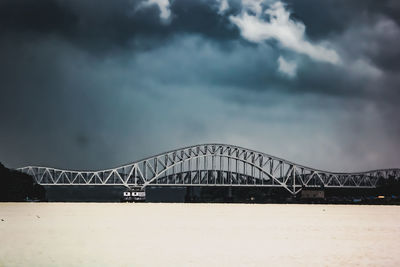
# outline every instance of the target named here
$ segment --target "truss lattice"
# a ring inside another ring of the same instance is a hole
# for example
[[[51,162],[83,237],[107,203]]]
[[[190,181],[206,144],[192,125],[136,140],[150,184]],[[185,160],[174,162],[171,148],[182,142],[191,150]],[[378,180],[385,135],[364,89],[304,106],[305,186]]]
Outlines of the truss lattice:
[[[47,185],[122,185],[128,187],[139,186],[143,188],[150,185],[163,186],[232,186],[283,187],[293,194],[297,194],[303,188],[330,187],[353,188],[374,188],[382,181],[390,178],[398,180],[400,176],[400,169],[385,169],[354,173],[343,173],[323,171],[293,163],[289,161],[266,154],[237,146],[221,144],[201,144],[170,151],[116,168],[96,171],[80,171],[64,170],[46,167],[29,166],[18,169],[23,172],[32,175],[38,184]]]

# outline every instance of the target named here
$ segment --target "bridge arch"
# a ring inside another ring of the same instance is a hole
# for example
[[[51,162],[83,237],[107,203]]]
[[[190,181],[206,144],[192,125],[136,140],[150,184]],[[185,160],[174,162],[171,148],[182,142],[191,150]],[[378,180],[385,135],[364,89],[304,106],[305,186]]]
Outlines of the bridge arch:
[[[398,180],[400,176],[400,169],[385,169],[351,173],[330,172],[308,167],[257,151],[232,145],[210,143],[190,146],[172,150],[115,168],[95,171],[82,171],[64,170],[46,167],[30,166],[17,169],[23,172],[33,175],[38,183],[46,185],[122,185],[127,187],[138,186],[144,187],[153,185],[162,186],[171,185],[159,181],[164,176],[171,177],[179,175],[179,173],[192,176],[197,172],[202,172],[208,175],[210,171],[215,175],[213,184],[199,182],[195,183],[190,179],[186,182],[174,183],[175,186],[264,186],[283,187],[293,194],[298,193],[302,188],[329,187],[358,188],[374,188],[380,183],[392,178]],[[236,181],[228,180],[224,178],[227,174],[235,176]],[[250,185],[249,180],[255,182]]]
[[[220,156],[221,155],[216,155],[210,154],[212,155],[206,155],[196,156],[176,163],[168,167],[149,180],[149,181],[145,182],[145,186],[151,185],[154,181],[158,179],[169,170],[175,167],[178,167],[186,162],[190,160],[194,160],[204,158],[208,158],[213,156],[219,158],[224,158],[242,162],[245,164],[242,166],[250,166],[256,169],[261,173],[266,174],[264,175],[268,176],[269,180],[274,180],[277,184],[283,186],[281,187],[287,188],[287,186],[272,175],[260,167],[255,164],[236,157],[224,155]],[[200,169],[196,168],[194,169],[186,170],[183,172],[209,171],[217,171],[219,170],[207,169]],[[235,173],[244,175],[248,175],[245,173],[241,173],[236,171]],[[254,179],[263,179],[265,178],[260,178],[254,177]],[[201,185],[200,182],[199,185]]]

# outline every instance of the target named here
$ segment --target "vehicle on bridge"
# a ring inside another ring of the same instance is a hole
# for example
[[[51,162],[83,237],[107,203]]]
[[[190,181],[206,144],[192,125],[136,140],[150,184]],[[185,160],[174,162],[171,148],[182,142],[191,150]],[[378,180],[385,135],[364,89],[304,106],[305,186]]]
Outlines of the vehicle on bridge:
[[[123,195],[121,199],[121,202],[145,202],[146,198],[146,194],[145,190],[140,187],[134,187],[129,190],[123,192]]]

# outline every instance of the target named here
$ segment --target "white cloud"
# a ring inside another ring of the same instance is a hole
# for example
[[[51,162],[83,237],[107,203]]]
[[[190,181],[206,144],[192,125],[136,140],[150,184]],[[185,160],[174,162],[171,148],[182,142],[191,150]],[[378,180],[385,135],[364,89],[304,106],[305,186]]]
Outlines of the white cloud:
[[[305,26],[303,23],[290,19],[290,14],[285,8],[282,2],[278,1],[271,5],[268,9],[263,12],[262,11],[261,1],[254,1],[244,0],[241,14],[234,16],[230,16],[230,21],[236,25],[240,30],[243,37],[252,42],[259,43],[271,39],[277,40],[281,46],[285,48],[301,54],[304,54],[317,61],[328,62],[334,64],[340,64],[340,59],[337,52],[320,44],[313,44],[306,39],[305,32]],[[269,16],[269,21],[263,18],[263,13]],[[250,15],[249,11],[255,13]]]
[[[252,12],[257,16],[261,15],[262,11],[262,2],[263,4],[264,0],[242,0],[242,4],[243,8],[247,10],[248,11]]]
[[[296,76],[297,65],[296,62],[292,61],[289,61],[285,60],[281,55],[278,59],[278,63],[279,65],[278,70],[283,73],[290,77],[292,77]]]
[[[228,0],[217,0],[218,4],[219,2],[219,7],[218,14],[222,14],[220,15],[224,14],[225,11],[229,9],[229,5]]]
[[[170,6],[169,0],[146,0],[139,5],[138,8],[139,9],[145,8],[153,5],[157,5],[160,10],[160,18],[164,21],[168,21],[171,15]]]

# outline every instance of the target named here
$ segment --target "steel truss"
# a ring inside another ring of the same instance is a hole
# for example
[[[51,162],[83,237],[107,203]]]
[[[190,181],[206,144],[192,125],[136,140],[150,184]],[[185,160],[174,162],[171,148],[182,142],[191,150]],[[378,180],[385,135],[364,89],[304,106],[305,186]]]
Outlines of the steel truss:
[[[34,166],[29,166],[17,169],[23,172],[33,176],[37,183],[44,185],[122,185],[127,187],[166,186],[230,186],[283,187],[295,196],[303,188],[335,187],[340,188],[374,188],[381,182],[388,179],[398,180],[400,176],[400,169],[385,169],[354,173],[344,173],[330,172],[319,170],[293,163],[289,161],[266,154],[237,146],[221,144],[201,144],[170,151],[129,164],[112,169],[93,171],[76,171]]]

